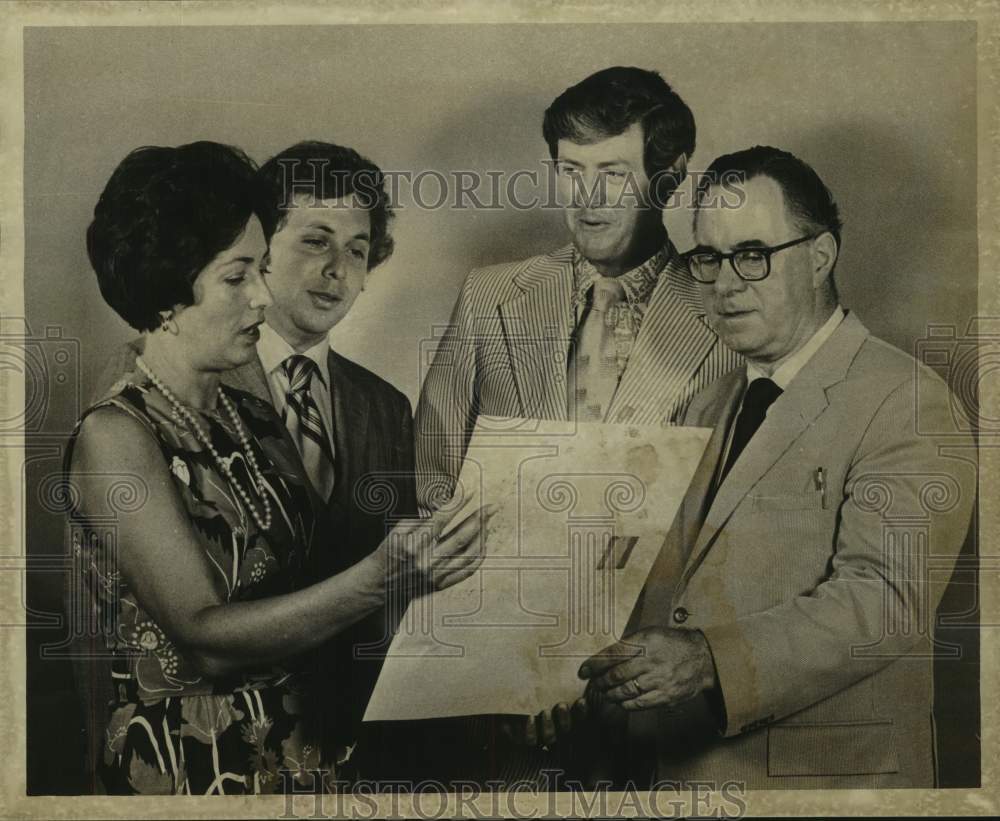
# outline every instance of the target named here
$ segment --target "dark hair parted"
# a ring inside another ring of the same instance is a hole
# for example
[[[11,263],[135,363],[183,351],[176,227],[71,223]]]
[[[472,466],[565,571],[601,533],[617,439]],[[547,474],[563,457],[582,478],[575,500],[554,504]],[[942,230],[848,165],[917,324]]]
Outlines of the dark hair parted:
[[[642,125],[644,142],[644,169],[653,186],[651,191],[654,204],[662,208],[673,191],[683,180],[686,172],[683,166],[676,172],[668,171],[682,154],[687,159],[694,153],[696,132],[694,118],[689,108],[657,72],[633,67],[616,66],[599,71],[566,90],[555,99],[544,114],[543,132],[552,160],[558,159],[558,141],[563,139],[580,144],[588,144],[619,135],[636,123]]]
[[[737,185],[759,176],[766,176],[774,180],[781,188],[787,208],[800,229],[809,233],[830,232],[840,248],[842,223],[832,194],[812,167],[789,152],[774,147],[757,145],[747,149],[718,157],[709,167],[699,183],[695,203],[700,203],[709,186],[723,181],[727,186]]]
[[[87,251],[105,301],[131,326],[141,331],[152,330],[161,323],[159,313],[178,305],[191,305],[194,299],[192,286],[200,271],[241,236],[251,215],[260,214],[262,204],[255,165],[240,149],[212,142],[202,141],[176,147],[143,146],[129,153],[116,168],[98,200],[86,237]]]
[[[283,224],[287,209],[294,206],[295,195],[306,194],[316,199],[335,199],[354,194],[359,204],[369,210],[371,236],[369,246],[368,271],[390,258],[395,245],[389,231],[389,223],[393,215],[385,188],[385,178],[379,167],[351,148],[318,141],[302,141],[280,152],[263,164],[260,170],[260,177],[267,192],[267,208],[263,221],[264,232],[268,240]]]

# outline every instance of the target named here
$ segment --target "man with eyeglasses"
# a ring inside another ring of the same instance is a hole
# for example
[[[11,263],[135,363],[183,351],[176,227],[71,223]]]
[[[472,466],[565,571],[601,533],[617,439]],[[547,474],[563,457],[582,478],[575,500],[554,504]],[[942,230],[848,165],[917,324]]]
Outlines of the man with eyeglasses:
[[[683,423],[714,428],[706,454],[649,578],[624,640],[582,664],[592,697],[622,708],[628,719],[627,774],[690,783],[709,780],[743,782],[749,789],[931,787],[935,784],[932,683],[934,612],[968,528],[976,485],[974,444],[951,417],[947,385],[908,355],[871,335],[856,315],[841,309],[833,276],[840,248],[841,224],[833,197],[813,169],[786,151],[759,146],[716,159],[699,188],[695,221],[696,247],[685,256],[691,276],[699,283],[708,321],[724,342],[747,362],[694,397]],[[716,207],[721,179],[740,179],[742,202],[738,208]]]

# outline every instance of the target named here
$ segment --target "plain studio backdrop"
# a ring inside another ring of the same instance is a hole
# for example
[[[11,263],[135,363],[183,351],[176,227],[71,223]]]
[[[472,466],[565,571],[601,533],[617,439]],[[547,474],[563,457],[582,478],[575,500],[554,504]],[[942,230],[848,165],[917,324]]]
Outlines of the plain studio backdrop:
[[[703,170],[716,155],[760,143],[786,148],[813,165],[832,190],[846,222],[837,276],[844,305],[855,310],[874,333],[911,352],[930,324],[954,326],[959,337],[977,309],[975,25],[969,23],[747,24],[671,25],[499,25],[300,27],[32,28],[25,34],[25,296],[28,325],[36,338],[51,330],[79,343],[79,381],[84,398],[111,351],[135,334],[103,302],[85,254],[85,232],[100,192],[120,159],[140,145],[174,145],[204,139],[239,145],[258,162],[298,140],[315,139],[351,145],[387,171],[452,175],[461,170],[508,177],[522,168],[545,176],[542,112],[558,93],[595,70],[618,64],[657,69],[689,104],[697,121],[697,149],[688,167]],[[393,227],[397,252],[371,276],[366,290],[332,337],[336,349],[389,379],[415,401],[436,333],[447,322],[459,285],[471,268],[548,251],[568,241],[559,212],[551,209],[419,208],[405,196]],[[53,624],[33,631],[29,645],[29,781],[34,792],[73,791],[77,718],[66,663],[39,652],[65,629]],[[972,674],[941,708],[958,711],[944,723],[955,736],[944,766],[961,783],[978,782],[978,688]],[[29,552],[37,556],[63,554],[60,518],[41,507],[32,488],[58,468],[58,454],[40,448],[28,467]],[[44,617],[59,610],[60,573],[37,574],[29,582],[29,604]],[[73,392],[55,388],[43,429],[55,442],[79,411]],[[681,251],[691,246],[691,210],[678,206],[665,215],[670,234]],[[949,666],[955,673],[978,660],[974,639],[962,632],[963,663]],[[424,201],[438,199],[435,181],[426,179]],[[974,607],[974,587],[962,601]]]

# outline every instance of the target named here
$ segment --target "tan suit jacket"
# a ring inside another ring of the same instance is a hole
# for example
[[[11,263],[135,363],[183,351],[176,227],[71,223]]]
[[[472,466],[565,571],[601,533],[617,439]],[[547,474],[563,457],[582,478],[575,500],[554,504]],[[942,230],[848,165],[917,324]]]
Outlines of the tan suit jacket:
[[[787,387],[712,498],[715,471],[745,386],[745,368],[736,369],[693,399],[683,423],[715,429],[710,444],[634,614],[634,626],[660,625],[702,630],[713,652],[723,707],[702,699],[673,715],[661,710],[630,717],[634,748],[652,737],[657,750],[657,777],[678,780],[735,780],[753,788],[933,786],[934,778],[932,699],[933,620],[968,527],[976,490],[975,446],[954,424],[946,384],[906,354],[871,336],[851,313]]]

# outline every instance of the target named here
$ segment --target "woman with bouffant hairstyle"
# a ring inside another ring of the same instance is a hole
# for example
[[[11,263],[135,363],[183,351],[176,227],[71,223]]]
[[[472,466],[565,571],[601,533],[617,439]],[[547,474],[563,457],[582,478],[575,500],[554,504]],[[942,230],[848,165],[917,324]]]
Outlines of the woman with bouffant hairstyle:
[[[355,622],[382,607],[390,588],[441,589],[465,578],[477,569],[480,510],[440,537],[449,515],[399,524],[372,554],[338,574],[310,585],[307,570],[309,551],[338,549],[337,545],[313,544],[317,502],[286,429],[269,404],[220,383],[222,373],[251,361],[270,295],[260,273],[267,252],[254,166],[240,150],[214,143],[200,142],[182,146],[141,148],[129,154],[115,170],[99,200],[87,236],[88,253],[106,302],[146,338],[135,368],[83,414],[69,442],[65,461],[73,551],[85,581],[87,603],[112,656],[113,697],[108,705],[101,771],[105,789],[112,793],[224,794],[320,789],[334,777],[347,750],[322,748],[314,708],[310,652]],[[109,483],[125,481],[135,488],[129,503],[115,506]],[[418,528],[430,538],[404,538]]]

